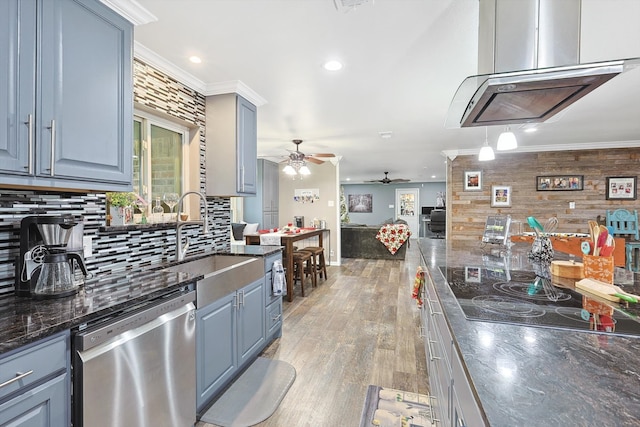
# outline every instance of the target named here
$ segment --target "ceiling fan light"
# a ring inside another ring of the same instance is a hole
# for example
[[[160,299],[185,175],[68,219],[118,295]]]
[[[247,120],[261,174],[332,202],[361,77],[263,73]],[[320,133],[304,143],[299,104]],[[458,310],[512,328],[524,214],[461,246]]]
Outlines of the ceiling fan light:
[[[299,169],[299,173],[302,175],[310,175],[310,169],[305,165],[304,165]]]
[[[517,140],[514,134],[510,130],[508,126],[505,131],[506,132],[501,133],[498,139],[497,144],[497,150],[500,151],[512,150],[517,148]]]
[[[495,159],[495,155],[493,149],[489,146],[487,142],[485,142],[485,144],[480,150],[478,158],[479,161],[488,161],[493,160]]]
[[[296,170],[290,165],[288,164],[283,168],[283,172],[288,175],[295,175],[297,174]]]

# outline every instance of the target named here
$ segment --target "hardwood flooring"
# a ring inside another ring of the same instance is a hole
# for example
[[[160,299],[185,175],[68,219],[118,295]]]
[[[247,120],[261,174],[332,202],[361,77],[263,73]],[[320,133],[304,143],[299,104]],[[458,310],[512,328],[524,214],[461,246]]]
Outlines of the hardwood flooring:
[[[416,270],[420,260],[419,246],[415,242],[408,250],[404,261],[354,259],[342,258],[342,265],[329,267],[327,281],[320,280],[317,287],[305,286],[306,297],[301,297],[298,284],[295,288],[296,295],[293,302],[284,302],[283,335],[264,350],[262,356],[286,361],[294,366],[297,372],[296,380],[272,417],[257,425],[264,427],[358,427],[367,389],[370,384],[424,394],[429,394],[424,343],[420,336],[420,314],[415,301],[411,297]],[[195,427],[215,427],[201,421]]]

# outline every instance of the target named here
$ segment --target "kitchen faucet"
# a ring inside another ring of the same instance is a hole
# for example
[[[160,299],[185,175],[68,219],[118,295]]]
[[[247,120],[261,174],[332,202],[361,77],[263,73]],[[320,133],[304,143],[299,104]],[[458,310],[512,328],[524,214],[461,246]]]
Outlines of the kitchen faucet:
[[[208,234],[208,225],[207,202],[206,197],[201,192],[193,191],[187,191],[180,198],[177,205],[177,213],[178,213],[176,225],[176,260],[181,261],[183,260],[189,246],[189,237],[186,238],[186,243],[183,248],[182,241],[182,229],[185,225],[194,224],[203,224],[203,233]],[[198,195],[203,202],[204,202],[205,210],[203,219],[198,221],[181,221],[180,216],[183,200],[188,194],[193,194]]]

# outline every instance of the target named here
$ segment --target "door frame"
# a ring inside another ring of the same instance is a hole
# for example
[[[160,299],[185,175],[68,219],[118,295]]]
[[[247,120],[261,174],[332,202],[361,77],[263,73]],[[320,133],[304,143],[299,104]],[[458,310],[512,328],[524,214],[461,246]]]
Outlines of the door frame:
[[[420,223],[420,193],[419,188],[395,188],[395,219],[404,219],[408,224],[411,231],[411,239],[416,239],[419,237]],[[412,220],[410,216],[404,215],[400,215],[400,194],[405,194],[408,193],[415,193],[415,202],[413,218]]]

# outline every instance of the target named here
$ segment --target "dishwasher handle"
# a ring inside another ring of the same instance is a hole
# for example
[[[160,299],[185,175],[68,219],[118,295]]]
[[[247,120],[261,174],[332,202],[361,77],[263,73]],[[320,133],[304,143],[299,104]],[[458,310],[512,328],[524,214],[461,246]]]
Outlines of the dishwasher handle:
[[[173,313],[174,317],[178,316],[187,311],[195,310],[195,290],[169,299],[143,306],[140,310],[116,319],[112,322],[82,331],[75,336],[75,344],[76,350],[82,352],[98,346],[120,335],[125,332],[135,329],[150,323],[163,316],[168,316]]]

